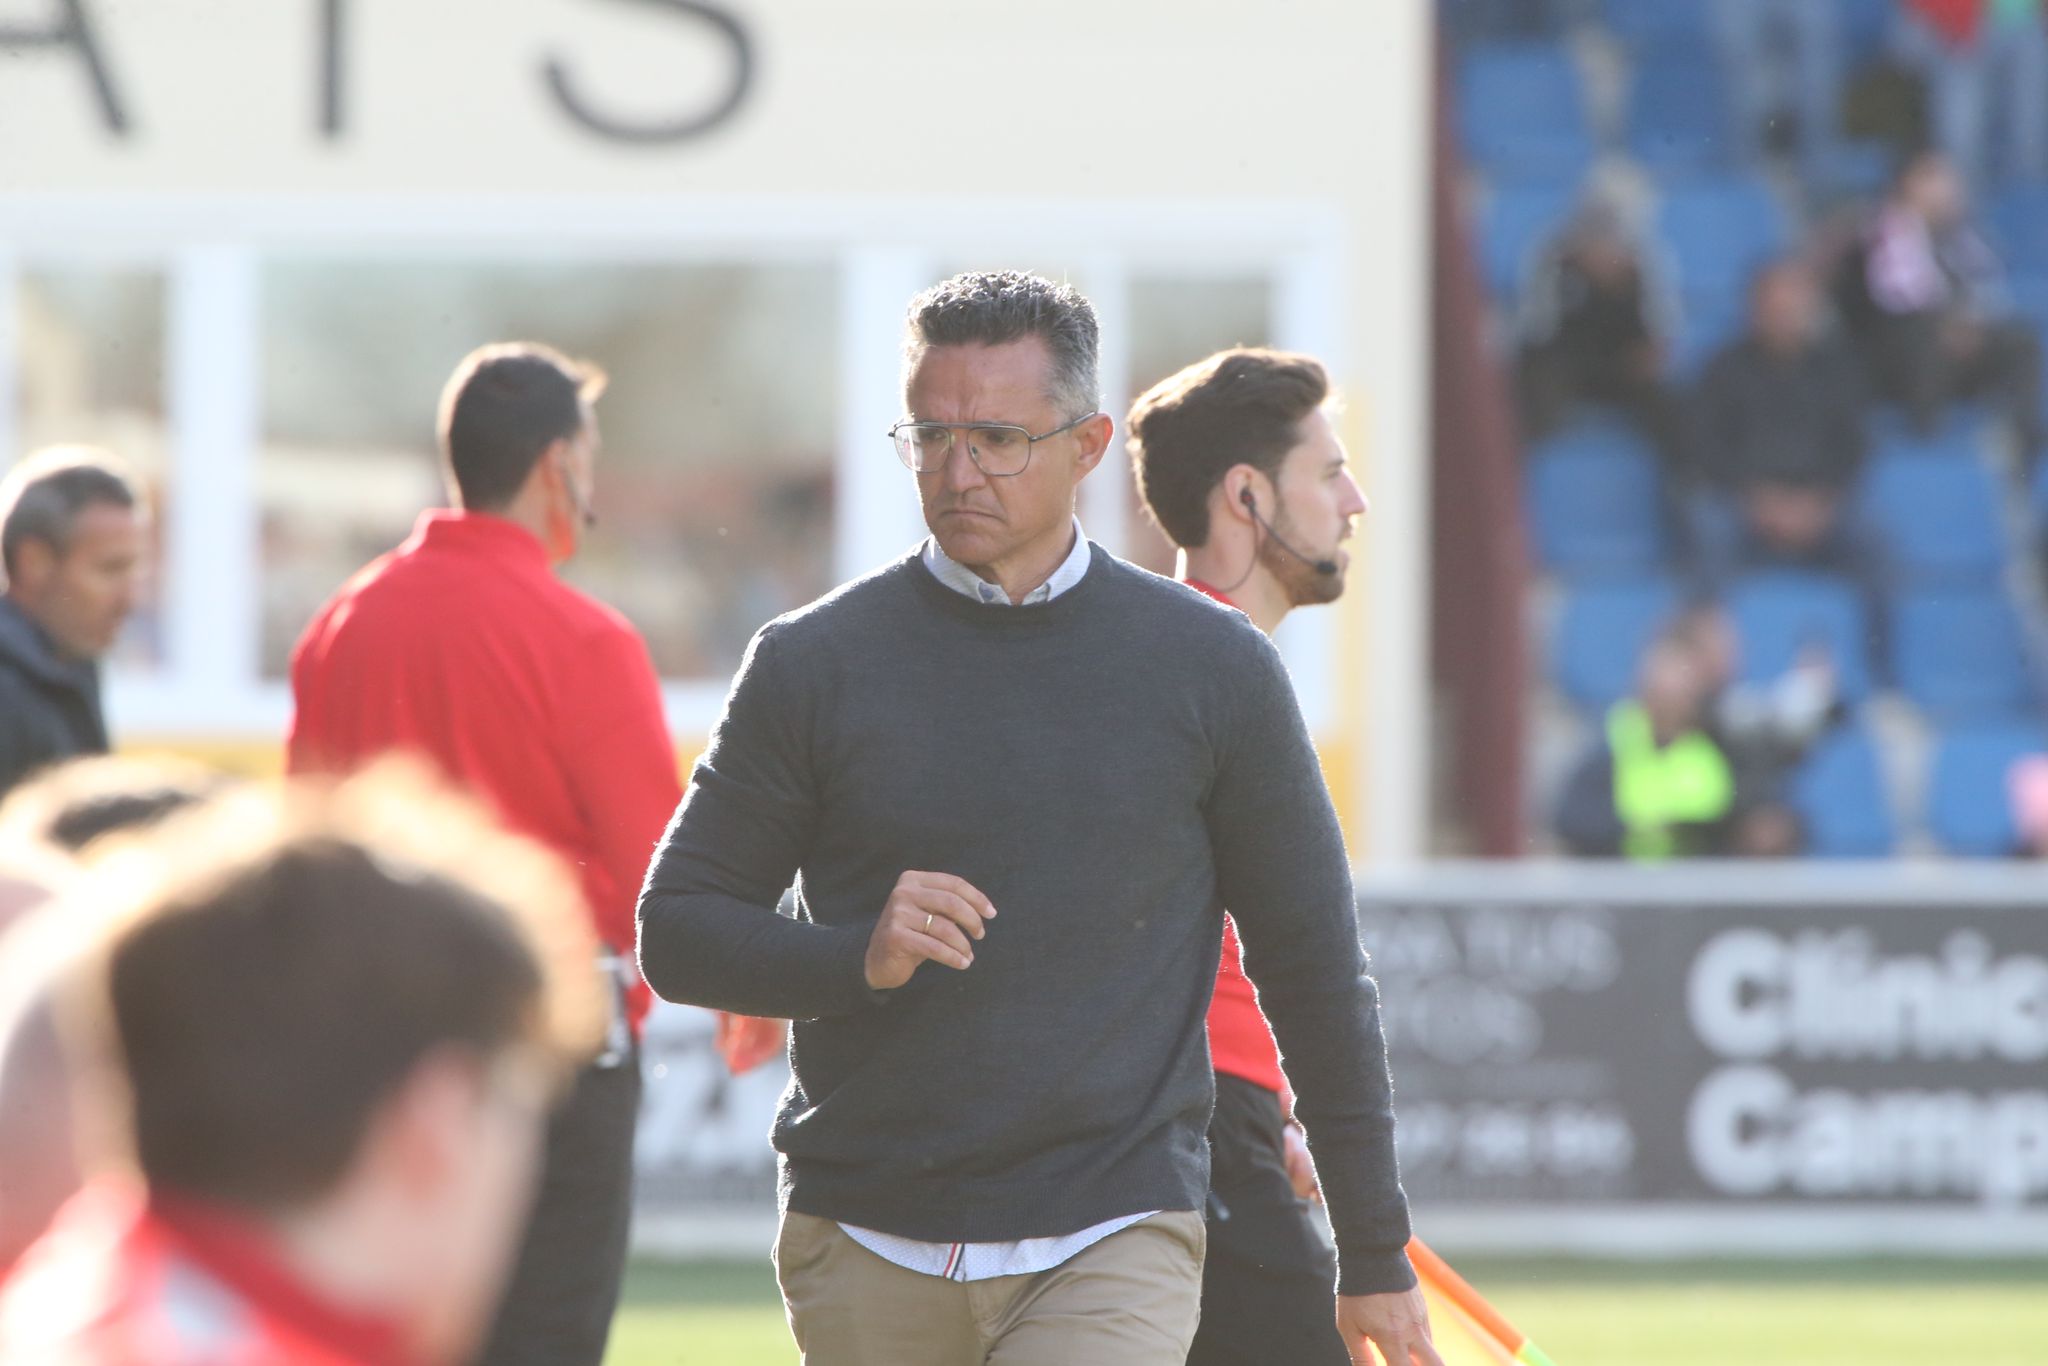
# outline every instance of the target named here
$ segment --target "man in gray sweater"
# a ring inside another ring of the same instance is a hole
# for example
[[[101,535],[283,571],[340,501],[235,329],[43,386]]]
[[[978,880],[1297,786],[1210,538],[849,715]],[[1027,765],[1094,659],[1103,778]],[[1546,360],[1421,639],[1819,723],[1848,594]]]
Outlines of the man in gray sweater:
[[[891,434],[917,484],[932,537],[915,553],[770,624],[755,638],[690,788],[656,855],[640,900],[640,957],[648,982],[668,999],[752,1015],[793,1017],[793,1078],[775,1123],[784,1214],[775,1260],[794,1333],[809,1365],[1179,1366],[1198,1318],[1211,1086],[1204,1022],[1228,904],[1275,1031],[1319,1167],[1341,1257],[1335,1312],[1355,1356],[1369,1337],[1392,1363],[1438,1366],[1411,1268],[1378,1003],[1358,945],[1343,841],[1285,671],[1271,643],[1241,615],[1093,547],[1073,517],[1077,487],[1108,449],[1113,423],[1097,409],[1097,327],[1091,305],[1069,288],[1017,273],[966,273],[924,292],[910,306],[904,421]],[[796,918],[773,914],[794,881]]]

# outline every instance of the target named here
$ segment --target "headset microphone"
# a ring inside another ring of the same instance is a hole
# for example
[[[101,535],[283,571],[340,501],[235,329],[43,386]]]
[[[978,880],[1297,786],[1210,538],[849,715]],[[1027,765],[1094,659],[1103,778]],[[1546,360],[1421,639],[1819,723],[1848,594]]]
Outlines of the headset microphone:
[[[1240,491],[1240,500],[1271,540],[1283,550],[1308,566],[1318,574],[1325,576],[1337,576],[1341,571],[1341,567],[1334,559],[1311,557],[1302,553],[1286,541],[1259,512],[1255,497],[1250,489],[1246,488]]]
[[[586,495],[573,479],[567,464],[565,460],[558,464],[558,470],[575,512],[586,531],[597,526],[598,518]]]

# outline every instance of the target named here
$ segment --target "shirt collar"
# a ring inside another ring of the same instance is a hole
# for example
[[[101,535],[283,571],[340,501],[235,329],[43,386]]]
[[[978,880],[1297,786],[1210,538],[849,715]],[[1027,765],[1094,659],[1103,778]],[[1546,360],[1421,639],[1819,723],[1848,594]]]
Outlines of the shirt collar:
[[[935,537],[927,537],[922,553],[923,564],[941,583],[959,593],[987,605],[1013,605],[1000,586],[988,582],[946,554]],[[1025,596],[1016,606],[1034,606],[1050,601],[1074,587],[1085,577],[1092,559],[1090,544],[1077,517],[1071,522],[1075,543],[1063,562],[1045,582]]]
[[[1202,580],[1190,577],[1182,580],[1183,583],[1217,602],[1236,609],[1236,604],[1222,591]]]
[[[150,1192],[143,1218],[163,1231],[182,1252],[247,1302],[311,1338],[369,1366],[415,1366],[404,1347],[402,1333],[395,1322],[342,1307],[314,1290],[287,1267],[275,1238],[253,1220],[208,1203]]]
[[[533,533],[513,521],[487,513],[451,508],[433,508],[421,513],[406,549],[431,548],[458,548],[465,551],[527,561],[545,569],[550,567],[546,549]]]

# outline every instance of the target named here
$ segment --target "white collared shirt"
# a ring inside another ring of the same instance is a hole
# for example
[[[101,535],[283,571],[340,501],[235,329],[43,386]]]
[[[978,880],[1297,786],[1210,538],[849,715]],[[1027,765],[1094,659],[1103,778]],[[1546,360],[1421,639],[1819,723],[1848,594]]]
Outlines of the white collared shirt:
[[[963,1243],[930,1243],[841,1223],[842,1230],[858,1244],[895,1265],[924,1274],[966,1283],[1010,1275],[1036,1274],[1057,1267],[1099,1241],[1156,1214],[1157,1210],[1121,1216],[1068,1235],[999,1242]],[[1033,606],[1049,601],[1077,585],[1088,572],[1093,552],[1077,517],[1073,520],[1074,546],[1053,575],[1014,605],[1004,591],[945,554],[934,537],[927,539],[922,554],[923,563],[940,582],[959,593],[987,605]]]
[[[935,536],[927,538],[922,551],[923,564],[939,581],[960,594],[989,605],[1035,606],[1051,600],[1074,587],[1086,576],[1093,552],[1079,521],[1077,516],[1072,521],[1074,544],[1066,558],[1047,580],[1025,596],[1021,602],[1012,605],[1003,588],[982,578],[971,569],[947,556]]]

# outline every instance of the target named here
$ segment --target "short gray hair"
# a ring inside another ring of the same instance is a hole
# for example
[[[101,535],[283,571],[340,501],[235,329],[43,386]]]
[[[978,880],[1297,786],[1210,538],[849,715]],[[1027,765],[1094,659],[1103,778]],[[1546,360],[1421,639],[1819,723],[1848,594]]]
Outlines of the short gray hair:
[[[0,480],[0,566],[13,573],[21,547],[31,539],[47,543],[60,557],[68,550],[78,517],[88,507],[102,503],[132,509],[140,501],[126,468],[108,453],[89,447],[52,447],[26,457]]]
[[[905,375],[933,347],[968,345],[996,346],[1036,335],[1045,342],[1053,364],[1048,397],[1066,419],[1076,419],[1100,408],[1099,328],[1093,305],[1073,287],[1024,271],[975,271],[958,274],[917,294],[909,306],[905,345]]]

